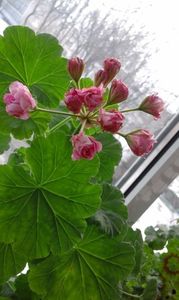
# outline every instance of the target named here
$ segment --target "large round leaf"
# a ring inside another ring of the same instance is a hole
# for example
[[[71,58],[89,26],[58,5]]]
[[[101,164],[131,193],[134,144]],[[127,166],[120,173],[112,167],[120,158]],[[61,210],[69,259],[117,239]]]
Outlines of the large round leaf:
[[[126,228],[125,232],[127,229],[127,219],[128,217],[127,208],[124,203],[124,201],[123,194],[116,188],[108,184],[104,184],[103,186],[102,201],[101,205],[100,210],[97,211],[95,215],[92,219],[93,220],[100,224],[101,227],[106,233],[111,234],[120,233]]]
[[[15,283],[15,292],[14,299],[19,300],[40,300],[40,298],[30,290],[27,278],[27,274],[22,274],[16,278]]]
[[[29,278],[30,286],[36,293],[42,295],[42,299],[49,300],[102,300],[115,300],[119,299],[117,287],[118,281],[126,278],[133,266],[133,248],[127,243],[119,243],[117,239],[111,238],[102,233],[94,227],[90,226],[85,233],[83,241],[75,245],[74,249],[63,255],[56,257],[52,256],[37,265],[32,267]]]
[[[26,162],[29,166],[29,173],[27,170],[27,164],[25,170],[20,166],[0,166],[0,240],[6,242],[15,242],[14,249],[25,254],[29,257],[43,257],[48,255],[51,250],[56,254],[71,247],[75,240],[80,239],[86,223],[84,219],[94,214],[100,204],[100,197],[101,190],[99,186],[89,183],[91,177],[95,175],[98,169],[98,160],[97,158],[92,161],[83,160],[74,162],[71,158],[71,144],[68,138],[62,133],[48,135],[47,139],[42,137],[34,140],[30,148],[26,149]]]
[[[19,139],[30,138],[33,133],[37,135],[44,134],[42,133],[46,130],[51,119],[51,115],[47,113],[36,111],[32,113],[31,112],[31,117],[27,120],[23,120],[15,118],[10,116],[5,112],[4,108],[0,108],[0,126],[1,126],[0,130],[0,134],[5,135],[6,135],[6,137],[10,139],[10,134],[11,134],[17,139]]]
[[[0,131],[8,134],[12,133],[15,137],[20,139],[29,137],[34,132],[38,134],[43,132],[46,128],[50,120],[49,115],[39,112],[32,113],[31,118],[25,121],[12,117],[8,116],[5,110],[5,106],[3,102],[3,96],[8,90],[9,84],[14,81],[19,81],[28,86],[31,92],[36,99],[38,103],[41,103],[47,107],[57,107],[60,99],[63,99],[64,94],[69,84],[69,78],[66,66],[67,62],[66,59],[61,57],[62,48],[59,44],[56,38],[48,34],[40,34],[36,35],[31,29],[21,26],[9,26],[4,32],[4,37],[0,36]]]
[[[0,96],[6,91],[9,84],[13,81],[17,80],[27,85],[37,98],[39,102],[41,102],[47,106],[57,106],[60,98],[62,99],[65,91],[67,89],[69,82],[66,66],[66,59],[59,57],[62,51],[62,47],[58,43],[57,39],[48,34],[40,34],[36,35],[31,29],[21,26],[9,26],[4,32],[4,37],[0,38]]]
[[[143,241],[141,233],[139,229],[133,230],[132,228],[128,227],[129,228],[125,231],[127,232],[125,237],[124,240],[125,241],[131,243],[134,248],[135,252],[135,263],[133,271],[132,269],[132,273],[135,277],[140,271],[141,265],[142,264],[143,254]]]
[[[11,137],[7,134],[3,133],[0,132],[0,154],[2,153],[9,148],[10,138]]]
[[[103,182],[107,181],[111,182],[114,171],[115,165],[116,167],[119,163],[121,159],[122,155],[122,148],[120,143],[114,138],[112,134],[106,133],[102,133],[97,135],[96,134],[96,139],[100,141],[101,142],[103,146],[103,150],[98,154],[100,161],[100,166],[99,171],[97,175],[98,179]]]
[[[11,244],[8,244],[0,243],[0,284],[4,283],[6,281],[11,277],[19,273],[25,267],[26,261],[23,255],[18,254],[16,251],[14,251]]]

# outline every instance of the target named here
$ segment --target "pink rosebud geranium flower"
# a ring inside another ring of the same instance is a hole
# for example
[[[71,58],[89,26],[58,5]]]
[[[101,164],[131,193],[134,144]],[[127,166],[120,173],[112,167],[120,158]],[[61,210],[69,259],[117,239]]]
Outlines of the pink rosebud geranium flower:
[[[100,124],[103,130],[106,131],[113,133],[116,133],[122,126],[125,118],[124,117],[119,111],[115,110],[106,111],[103,109],[101,109],[99,113],[99,117],[98,121]]]
[[[102,144],[94,139],[92,136],[87,136],[82,132],[78,133],[80,134],[74,135],[73,135],[71,139],[73,147],[72,159],[74,160],[78,160],[83,158],[85,159],[92,160],[97,152],[100,152],[102,149]]]
[[[65,98],[64,101],[68,109],[74,113],[75,113],[75,114],[80,112],[83,102],[83,97],[81,95],[81,91],[77,89],[73,89],[75,88],[71,89],[65,94]]]
[[[110,96],[109,103],[119,103],[127,99],[129,92],[128,93],[128,88],[122,81],[118,80],[116,80],[116,79],[112,81],[110,92]]]
[[[110,81],[116,76],[119,71],[121,67],[121,64],[118,59],[114,58],[108,58],[106,59],[105,59],[103,64],[104,68],[104,70],[106,73],[106,77],[103,82],[104,86],[107,86]]]
[[[35,109],[36,105],[36,101],[35,100],[32,96],[29,90],[26,86],[21,83],[17,81],[14,82],[9,85],[9,93],[4,94],[3,100],[6,106],[6,111],[9,115],[14,116],[21,119],[26,120],[30,117],[29,112],[34,109]]]
[[[156,120],[157,119],[161,117],[160,116],[161,113],[164,109],[164,104],[163,100],[159,97],[157,95],[153,94],[145,98],[143,102],[140,104],[139,109],[140,110],[145,112],[154,116]]]
[[[126,135],[126,140],[133,153],[138,156],[142,156],[150,152],[153,148],[155,141],[153,134],[152,134],[147,130],[140,129]]]
[[[71,76],[74,81],[75,79],[75,82],[78,82],[83,72],[84,68],[84,64],[83,60],[78,57],[73,57],[75,58],[71,58],[68,62],[68,71]]]
[[[88,106],[89,111],[93,111],[94,109],[102,104],[103,99],[102,94],[103,96],[103,89],[100,87],[91,87],[89,88],[85,88],[81,90],[81,93],[80,93],[83,98],[83,103],[84,103],[87,108]]]

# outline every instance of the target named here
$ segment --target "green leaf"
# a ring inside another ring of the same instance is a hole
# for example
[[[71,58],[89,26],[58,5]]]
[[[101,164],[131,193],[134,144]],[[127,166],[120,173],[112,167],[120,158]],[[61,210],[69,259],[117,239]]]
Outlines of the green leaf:
[[[178,253],[179,251],[179,240],[177,236],[176,238],[170,239],[168,242],[167,246],[168,252],[174,253]]]
[[[38,294],[43,295],[41,299],[50,300],[103,300],[118,300],[118,291],[117,286],[120,279],[125,279],[133,267],[133,248],[127,243],[119,243],[117,239],[113,238],[101,233],[98,229],[93,226],[89,226],[82,241],[75,245],[72,250],[62,256],[54,257],[52,256],[37,265],[32,267],[29,278],[30,287]]]
[[[31,291],[28,283],[27,276],[26,274],[22,274],[16,278],[15,284],[16,290],[15,295],[15,299],[20,300],[40,300],[40,298],[35,294]]]
[[[167,232],[166,232],[160,228],[155,228],[151,226],[150,226],[145,229],[145,234],[146,236],[145,241],[148,245],[148,246],[154,250],[159,250],[163,249],[166,243],[167,239]]]
[[[58,43],[56,38],[48,34],[40,34],[36,35],[31,29],[21,26],[9,26],[4,32],[4,37],[0,36],[0,118],[0,131],[7,134],[7,138],[12,133],[14,137],[19,139],[28,138],[34,133],[39,134],[46,130],[51,118],[49,114],[40,112],[33,112],[28,120],[21,120],[8,115],[5,111],[5,106],[2,100],[3,95],[8,91],[9,84],[15,81],[19,81],[28,86],[32,94],[37,100],[37,102],[49,107],[56,107],[59,103],[59,99],[63,99],[66,90],[69,84],[69,78],[66,66],[67,62],[65,58],[59,57],[62,51],[62,47]]]
[[[161,254],[161,272],[164,277],[169,279],[170,281],[172,277],[172,282],[176,281],[177,279],[179,283],[179,240],[176,236],[176,238],[170,239],[168,242],[167,246],[168,252],[166,253]]]
[[[156,271],[153,270],[158,270],[158,266],[159,260],[158,256],[154,254],[154,251],[150,248],[148,246],[145,242],[143,246],[143,250],[142,265],[140,271],[141,277],[146,278],[146,277]]]
[[[51,118],[50,114],[45,113],[41,112],[35,112],[31,113],[31,117],[27,120],[21,120],[14,117],[9,116],[5,111],[4,108],[0,108],[0,123],[1,125],[0,132],[3,131],[3,133],[7,135],[7,137],[9,137],[11,132],[15,138],[19,139],[30,138],[33,133],[36,133],[36,135],[39,135],[43,133],[47,128],[49,122],[50,122]]]
[[[151,279],[147,282],[147,286],[144,291],[144,293],[141,298],[141,300],[156,300],[157,298],[157,280],[153,278]]]
[[[9,148],[10,138],[11,137],[7,134],[0,132],[0,154],[2,153]]]
[[[78,122],[78,126],[80,122],[75,118],[70,117],[65,115],[57,114],[53,114],[52,120],[51,121],[49,125],[50,130],[58,130],[65,132],[69,135],[72,130],[72,122]],[[61,105],[57,108],[61,111],[68,112],[68,109],[63,105]],[[62,125],[62,126],[60,125],[61,123]],[[59,128],[58,126],[59,124]]]
[[[168,239],[171,239],[177,237],[175,238],[179,238],[179,224],[174,225],[170,226],[168,234]]]
[[[108,184],[104,184],[103,186],[102,201],[100,210],[97,211],[94,217],[94,220],[99,223],[102,229],[107,233],[112,235],[116,233],[120,234],[124,227],[127,229],[126,223],[128,215],[127,211],[127,207],[125,206],[124,201],[123,194],[116,188]]]
[[[53,107],[58,105],[59,99],[63,99],[64,94],[69,84],[69,78],[66,66],[67,62],[65,58],[59,57],[62,51],[62,47],[59,44],[56,38],[48,34],[35,34],[31,29],[21,26],[9,26],[4,32],[4,37],[0,36],[0,75],[1,79],[0,84],[0,95],[3,95],[11,82],[17,80],[28,86],[35,97],[37,97],[38,101],[46,106]]]
[[[128,227],[127,233],[124,239],[124,241],[131,243],[135,250],[135,263],[133,271],[132,269],[132,274],[135,275],[137,275],[140,271],[142,261],[143,257],[143,241],[141,233],[139,229],[135,230],[131,229],[133,228]]]
[[[14,278],[11,278],[10,280],[6,282],[2,285],[0,287],[0,296],[7,297],[13,296],[15,289],[14,284],[13,280],[14,282]]]
[[[81,78],[80,81],[80,86],[81,90],[83,88],[88,88],[94,86],[93,80],[92,79],[87,77],[88,78]]]
[[[21,270],[22,271],[25,266],[26,262],[25,257],[22,255],[21,255],[14,250],[11,244],[0,243],[0,284],[4,283],[7,280],[14,275],[18,274]]]
[[[101,181],[112,181],[112,177],[114,172],[114,168],[118,165],[121,159],[122,155],[122,148],[120,143],[114,138],[112,134],[106,133],[102,133],[95,136],[95,138],[101,142],[103,146],[103,147],[102,151],[98,154],[100,161],[100,166],[99,171],[97,175],[97,178]]]
[[[51,134],[46,138],[42,137],[36,139],[32,142],[31,147],[25,150],[26,160],[26,166],[25,170],[22,166],[0,166],[0,240],[6,242],[10,242],[14,241],[14,247],[17,251],[25,254],[31,258],[38,258],[47,256],[51,250],[55,254],[69,249],[76,240],[81,239],[81,234],[84,230],[86,225],[85,219],[94,214],[100,205],[100,197],[101,191],[100,186],[89,183],[91,177],[95,175],[98,170],[98,161],[97,157],[91,161],[84,160],[78,161],[72,161],[71,156],[72,148],[68,137],[59,132],[58,134]],[[28,164],[29,170],[26,169]]]

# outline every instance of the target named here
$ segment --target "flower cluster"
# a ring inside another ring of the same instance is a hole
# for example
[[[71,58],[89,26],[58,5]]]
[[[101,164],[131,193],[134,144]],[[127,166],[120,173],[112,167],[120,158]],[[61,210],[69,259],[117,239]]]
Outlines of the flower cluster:
[[[79,113],[83,104],[90,112],[94,111],[94,109],[102,104],[103,98],[103,89],[98,87],[92,87],[90,88],[85,88],[81,90],[72,88],[69,92],[66,93],[65,98],[65,103],[69,110],[75,113]]]
[[[115,58],[107,58],[103,64],[103,69],[101,69],[95,74],[93,87],[80,89],[79,83],[84,67],[84,62],[78,58],[72,58],[68,63],[68,70],[72,78],[76,83],[76,87],[68,91],[65,96],[65,103],[68,109],[79,116],[83,125],[80,133],[72,137],[73,153],[72,158],[76,160],[81,158],[92,159],[96,152],[102,151],[102,145],[100,145],[98,141],[95,141],[93,137],[85,135],[85,126],[100,126],[103,131],[119,134],[125,138],[129,146],[135,155],[140,156],[147,154],[151,151],[155,142],[153,135],[147,130],[142,129],[136,130],[127,134],[123,134],[119,132],[123,125],[125,118],[123,113],[130,111],[142,111],[152,115],[157,119],[161,116],[160,115],[164,108],[163,100],[154,94],[145,98],[138,108],[120,112],[118,108],[112,109],[109,107],[114,104],[118,104],[127,99],[129,94],[128,87],[120,80],[114,79],[121,67],[121,63]],[[109,83],[111,84],[108,94],[108,98],[106,101],[104,96],[105,90]],[[77,74],[77,70],[79,70],[78,76]]]
[[[116,58],[107,58],[103,64],[103,69],[101,69],[95,74],[94,81],[94,86],[80,89],[80,81],[84,68],[84,61],[77,57],[69,60],[68,65],[68,71],[72,79],[73,88],[66,92],[64,102],[69,112],[50,111],[50,110],[37,107],[35,99],[32,96],[28,88],[21,83],[16,81],[10,84],[9,89],[9,93],[5,94],[3,98],[6,106],[6,112],[10,115],[20,119],[27,120],[30,116],[30,112],[36,109],[37,110],[54,113],[68,114],[78,119],[81,124],[81,128],[79,132],[72,136],[71,140],[73,148],[72,159],[74,160],[78,160],[82,158],[91,160],[98,151],[99,153],[102,149],[102,144],[93,137],[86,135],[86,128],[96,126],[100,127],[102,131],[106,131],[114,134],[118,134],[125,138],[130,148],[136,156],[143,156],[151,151],[155,142],[153,135],[148,130],[140,129],[125,134],[120,132],[121,129],[125,120],[124,113],[132,111],[141,111],[153,115],[155,119],[158,119],[164,108],[163,100],[155,94],[147,96],[140,105],[136,108],[120,111],[118,105],[120,103],[126,100],[129,94],[128,87],[120,80],[114,79],[121,67],[121,63]],[[107,86],[111,83],[110,87]]]

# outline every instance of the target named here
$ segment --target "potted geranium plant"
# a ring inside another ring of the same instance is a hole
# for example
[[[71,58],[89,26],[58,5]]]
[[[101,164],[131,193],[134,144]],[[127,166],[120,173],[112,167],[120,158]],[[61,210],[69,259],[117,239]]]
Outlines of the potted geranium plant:
[[[154,137],[148,130],[140,129],[127,133],[120,131],[125,120],[125,113],[138,110],[152,115],[157,119],[163,109],[163,101],[155,94],[147,96],[137,108],[120,111],[119,103],[127,100],[129,92],[126,85],[115,78],[121,67],[119,60],[114,58],[107,58],[104,62],[103,69],[97,71],[94,80],[82,77],[84,66],[83,60],[79,58],[66,59],[61,56],[62,49],[55,37],[47,34],[35,34],[30,28],[19,26],[11,26],[5,30],[4,35],[0,40],[0,90],[1,94],[0,109],[0,146],[1,152],[7,149],[11,138],[25,140],[27,148],[20,148],[11,154],[6,164],[0,166],[0,267],[1,299],[15,299],[106,300],[122,299],[128,292],[122,289],[122,282],[131,274],[138,274],[140,267],[140,258],[142,254],[142,239],[139,231],[133,231],[127,222],[127,212],[122,193],[112,185],[112,178],[115,166],[119,164],[122,149],[118,141],[114,138],[113,134],[118,134],[124,138],[135,155],[141,156],[150,152],[154,144]],[[27,272],[22,281],[18,275],[28,263]]]

